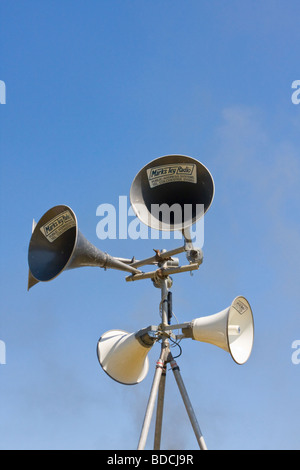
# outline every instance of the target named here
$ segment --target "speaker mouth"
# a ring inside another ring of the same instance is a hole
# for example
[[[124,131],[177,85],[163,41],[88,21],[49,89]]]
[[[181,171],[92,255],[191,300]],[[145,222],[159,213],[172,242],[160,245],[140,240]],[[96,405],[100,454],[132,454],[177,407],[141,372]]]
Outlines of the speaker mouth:
[[[60,274],[66,266],[72,256],[76,244],[78,233],[78,226],[76,216],[72,209],[65,205],[58,205],[47,211],[41,218],[33,231],[29,245],[28,256],[28,262],[31,273],[36,280],[41,281],[50,281]]]
[[[135,385],[141,382],[147,375],[149,368],[149,360],[147,356],[149,349],[141,345],[134,333],[131,334],[123,330],[116,329],[118,330],[109,330],[101,336],[97,344],[97,354],[100,365],[107,375],[112,379],[119,383],[126,385]],[[130,346],[124,347],[126,339]]]
[[[234,299],[230,309],[227,321],[227,339],[229,351],[233,359],[237,364],[242,365],[248,361],[252,351],[254,339],[254,322],[252,310],[250,305],[246,298],[242,296],[239,296]],[[234,334],[230,334],[230,325],[239,325],[240,330],[238,335]]]
[[[182,230],[191,226],[207,212],[213,200],[214,194],[214,184],[212,176],[207,168],[196,159],[182,155],[167,155],[158,158],[150,162],[141,169],[134,179],[130,191],[130,199],[133,210],[139,219],[146,225],[158,230],[169,231]]]

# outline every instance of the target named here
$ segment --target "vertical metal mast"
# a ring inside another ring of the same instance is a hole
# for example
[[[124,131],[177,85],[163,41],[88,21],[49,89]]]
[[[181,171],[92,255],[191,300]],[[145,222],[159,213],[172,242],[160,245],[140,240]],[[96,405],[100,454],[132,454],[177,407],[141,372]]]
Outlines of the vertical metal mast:
[[[165,335],[162,340],[161,351],[160,357],[156,364],[156,369],[149,398],[145,415],[142,429],[138,446],[138,450],[144,449],[146,442],[150,426],[156,399],[159,389],[160,391],[157,412],[157,416],[154,447],[160,446],[163,406],[164,385],[166,369],[165,364],[168,358],[169,352],[169,340]],[[162,327],[165,328],[168,324],[168,278],[160,279],[161,295]],[[163,383],[160,381],[164,373]]]
[[[154,450],[160,450],[161,438],[162,426],[163,414],[164,400],[165,390],[166,374],[167,370],[166,367],[167,357],[164,365],[160,380],[157,404],[156,423],[154,441]],[[165,329],[168,325],[168,283],[167,279],[161,280],[161,298],[162,324]],[[166,350],[168,357],[170,353],[169,346],[169,341],[167,337],[164,337],[162,341],[162,348]]]
[[[154,450],[160,450],[161,440],[164,401],[166,374],[166,364],[170,362],[173,373],[196,437],[198,443],[201,450],[208,450],[187,392],[178,366],[173,357],[170,351],[169,341],[167,333],[163,334],[168,330],[168,283],[171,278],[165,278],[160,280],[161,294],[161,305],[162,321],[161,325],[162,331],[162,337],[161,354],[159,359],[156,364],[156,369],[148,402],[142,429],[138,446],[138,450],[143,450],[145,447],[153,413],[156,399],[157,397],[157,403],[156,422],[154,440]]]

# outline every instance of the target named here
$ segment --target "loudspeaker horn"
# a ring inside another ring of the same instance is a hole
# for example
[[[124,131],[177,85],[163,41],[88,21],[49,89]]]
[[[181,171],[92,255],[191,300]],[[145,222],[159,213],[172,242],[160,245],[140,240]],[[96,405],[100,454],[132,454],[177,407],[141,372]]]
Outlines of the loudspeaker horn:
[[[147,334],[131,333],[121,330],[110,330],[101,336],[97,345],[97,353],[99,362],[104,371],[113,379],[118,382],[127,385],[133,385],[141,382],[147,375],[149,368],[149,361],[147,355],[156,340]]]
[[[213,344],[230,353],[234,361],[238,364],[244,364],[249,358],[252,350],[254,337],[254,324],[252,311],[249,303],[243,296],[237,296],[229,307],[218,313],[210,316],[198,318],[192,321],[187,328],[182,330],[185,335],[197,341]]]
[[[169,231],[173,231],[177,230],[182,231],[195,223],[209,208],[212,202],[214,195],[214,182],[212,176],[207,168],[197,160],[188,156],[178,155],[168,155],[153,160],[141,169],[134,178],[130,191],[130,199],[133,210],[138,218],[145,224],[153,229]]]
[[[45,213],[39,221],[33,231],[29,245],[28,255],[29,271],[29,281],[28,288],[32,287],[34,281],[49,281],[53,279],[65,270],[86,266],[92,266],[106,268],[110,268],[135,273],[141,272],[136,269],[103,252],[97,248],[84,237],[79,230],[76,216],[72,209],[65,205],[59,205],[52,208]]]
[[[38,283],[39,281],[34,278],[29,267],[28,274],[28,283],[27,290],[29,291],[31,287],[32,287]],[[32,227],[32,233],[33,233],[36,226],[36,223],[34,219],[33,218]]]

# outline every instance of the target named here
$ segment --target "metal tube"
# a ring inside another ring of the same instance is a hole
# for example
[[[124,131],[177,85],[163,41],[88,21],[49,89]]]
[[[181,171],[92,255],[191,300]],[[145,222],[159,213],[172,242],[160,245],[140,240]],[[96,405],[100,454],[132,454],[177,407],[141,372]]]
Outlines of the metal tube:
[[[164,366],[161,377],[159,387],[157,403],[156,422],[155,430],[154,443],[154,450],[160,450],[161,440],[162,426],[163,416],[164,398],[165,394],[166,372],[166,367]]]
[[[157,259],[156,256],[152,256],[152,257],[142,260],[134,261],[136,262],[131,263],[131,266],[136,268],[142,266],[150,264],[157,263]],[[185,247],[184,246],[168,251],[166,251],[160,254],[160,257],[163,258],[168,258],[176,254],[182,253],[185,251]]]
[[[177,384],[179,389],[189,417],[198,443],[201,450],[208,450],[205,442],[199,425],[195,414],[193,409],[180,373],[180,369],[172,357],[171,365]]]
[[[166,350],[162,345],[161,355],[159,359],[156,364],[156,369],[149,398],[145,415],[143,425],[137,450],[143,450],[145,446],[150,426],[154,408],[155,402],[157,395],[163,369],[165,360]]]
[[[166,377],[166,368],[164,363],[164,368],[160,379],[159,392],[157,404],[157,408],[156,423],[154,443],[154,449],[156,450],[160,449],[161,436],[162,422],[163,409],[164,401],[165,383]],[[162,323],[163,327],[168,325],[168,279],[161,279],[161,303]],[[162,341],[162,349],[165,353],[165,359],[169,354],[169,341],[167,337],[164,337]]]
[[[161,435],[162,419],[165,386],[166,368],[164,363],[164,367],[161,375],[159,387],[159,392],[157,404],[157,408],[156,423],[154,443],[154,449],[157,450],[160,448]],[[162,325],[167,326],[168,324],[168,283],[167,279],[161,279],[161,305],[162,321]],[[164,337],[162,341],[162,350],[165,354],[165,358],[167,358],[169,351],[169,343],[168,338]]]
[[[191,322],[186,322],[184,323],[180,323],[172,325],[166,325],[168,326],[163,329],[165,330],[174,330],[187,328],[191,326]]]
[[[197,263],[193,263],[188,265],[177,267],[169,267],[162,269],[161,270],[161,275],[161,276],[166,277],[173,274],[191,271],[200,269],[199,268],[199,264]],[[157,271],[160,271],[160,270],[156,270],[156,271],[146,272],[148,273],[142,273],[132,274],[131,276],[127,276],[126,279],[127,282],[135,281],[145,279],[153,278],[157,275]]]

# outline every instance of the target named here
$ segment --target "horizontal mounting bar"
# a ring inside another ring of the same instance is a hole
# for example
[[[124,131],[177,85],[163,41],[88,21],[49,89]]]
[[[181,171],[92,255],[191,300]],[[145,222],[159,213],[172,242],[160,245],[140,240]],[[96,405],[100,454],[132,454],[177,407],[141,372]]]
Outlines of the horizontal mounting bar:
[[[131,264],[132,267],[138,268],[138,267],[150,264],[155,264],[158,262],[157,259],[157,255],[155,255],[151,257],[143,260],[136,261],[132,263]],[[160,253],[160,258],[165,259],[170,257],[176,254],[183,253],[185,250],[185,246],[168,251]]]
[[[184,323],[171,325],[167,325],[164,329],[165,330],[173,330],[182,329],[190,327],[191,323],[192,322],[188,322]]]
[[[197,263],[193,263],[188,265],[176,267],[162,268],[152,272],[135,274],[126,277],[126,281],[129,282],[145,279],[151,279],[155,277],[157,277],[161,279],[165,278],[172,274],[191,271],[199,269],[199,264]]]
[[[175,340],[176,340],[176,335],[174,335],[171,331],[171,327],[170,329],[167,325],[165,329],[162,324],[158,326],[152,325],[151,325],[138,331],[135,335],[136,339],[142,337],[147,334],[151,337],[157,339],[159,339],[166,336]]]

